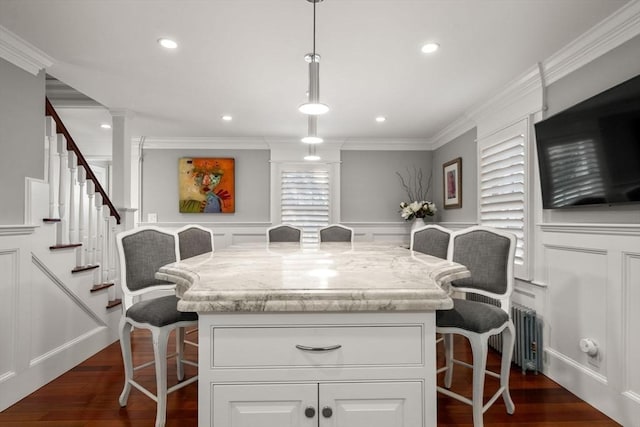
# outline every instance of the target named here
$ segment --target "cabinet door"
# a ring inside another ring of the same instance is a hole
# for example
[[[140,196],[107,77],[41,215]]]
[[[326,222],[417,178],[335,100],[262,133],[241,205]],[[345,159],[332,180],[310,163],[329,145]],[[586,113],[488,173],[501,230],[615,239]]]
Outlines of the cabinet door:
[[[422,382],[410,382],[350,383],[327,383],[319,385],[319,427],[420,427],[424,426]],[[433,415],[433,425],[435,425],[435,413]]]
[[[317,399],[317,384],[258,384],[236,385],[213,385],[213,427],[317,427],[318,422]],[[310,413],[305,413],[308,408],[313,408],[314,415],[309,418]]]

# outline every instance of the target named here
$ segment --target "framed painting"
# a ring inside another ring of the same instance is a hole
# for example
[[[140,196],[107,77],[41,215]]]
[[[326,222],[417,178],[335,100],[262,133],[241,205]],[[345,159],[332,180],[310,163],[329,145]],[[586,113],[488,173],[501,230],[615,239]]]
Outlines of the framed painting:
[[[457,158],[455,159],[443,164],[443,189],[444,201],[443,205],[445,209],[456,208],[462,208],[462,188],[461,184],[462,182],[461,178],[462,174],[462,158]]]
[[[235,213],[235,160],[231,158],[179,158],[179,213]]]

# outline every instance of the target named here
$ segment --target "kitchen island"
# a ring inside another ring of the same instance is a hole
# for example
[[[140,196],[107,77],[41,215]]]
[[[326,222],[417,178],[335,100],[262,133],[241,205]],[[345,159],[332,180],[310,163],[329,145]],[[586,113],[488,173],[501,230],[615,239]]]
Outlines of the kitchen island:
[[[162,267],[156,277],[176,283],[180,310],[199,312],[199,426],[232,427],[240,426],[281,427],[342,426],[355,427],[436,426],[435,349],[435,310],[452,308],[452,302],[444,288],[453,280],[469,276],[468,270],[462,265],[411,251],[398,245],[357,242],[304,245],[285,243],[238,245]]]

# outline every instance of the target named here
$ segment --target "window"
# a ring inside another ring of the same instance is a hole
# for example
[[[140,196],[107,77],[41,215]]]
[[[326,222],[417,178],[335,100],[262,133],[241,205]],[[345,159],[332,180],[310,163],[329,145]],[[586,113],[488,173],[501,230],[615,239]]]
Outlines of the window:
[[[298,170],[284,168],[281,173],[281,222],[303,228],[302,242],[318,242],[318,229],[329,224],[330,208],[330,174],[328,170]]]
[[[480,176],[479,199],[479,219],[481,224],[512,232],[517,238],[515,257],[515,276],[522,278],[527,278],[527,229],[526,172],[526,148],[527,120],[479,141],[479,172]]]

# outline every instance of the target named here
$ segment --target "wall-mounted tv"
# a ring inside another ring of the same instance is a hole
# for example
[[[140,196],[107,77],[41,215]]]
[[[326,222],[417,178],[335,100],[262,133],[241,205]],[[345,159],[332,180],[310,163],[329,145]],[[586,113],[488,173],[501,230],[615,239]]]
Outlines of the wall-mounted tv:
[[[586,205],[608,205],[621,203],[640,202],[640,75],[633,78],[535,124],[535,129],[543,204],[544,209],[553,209]]]

